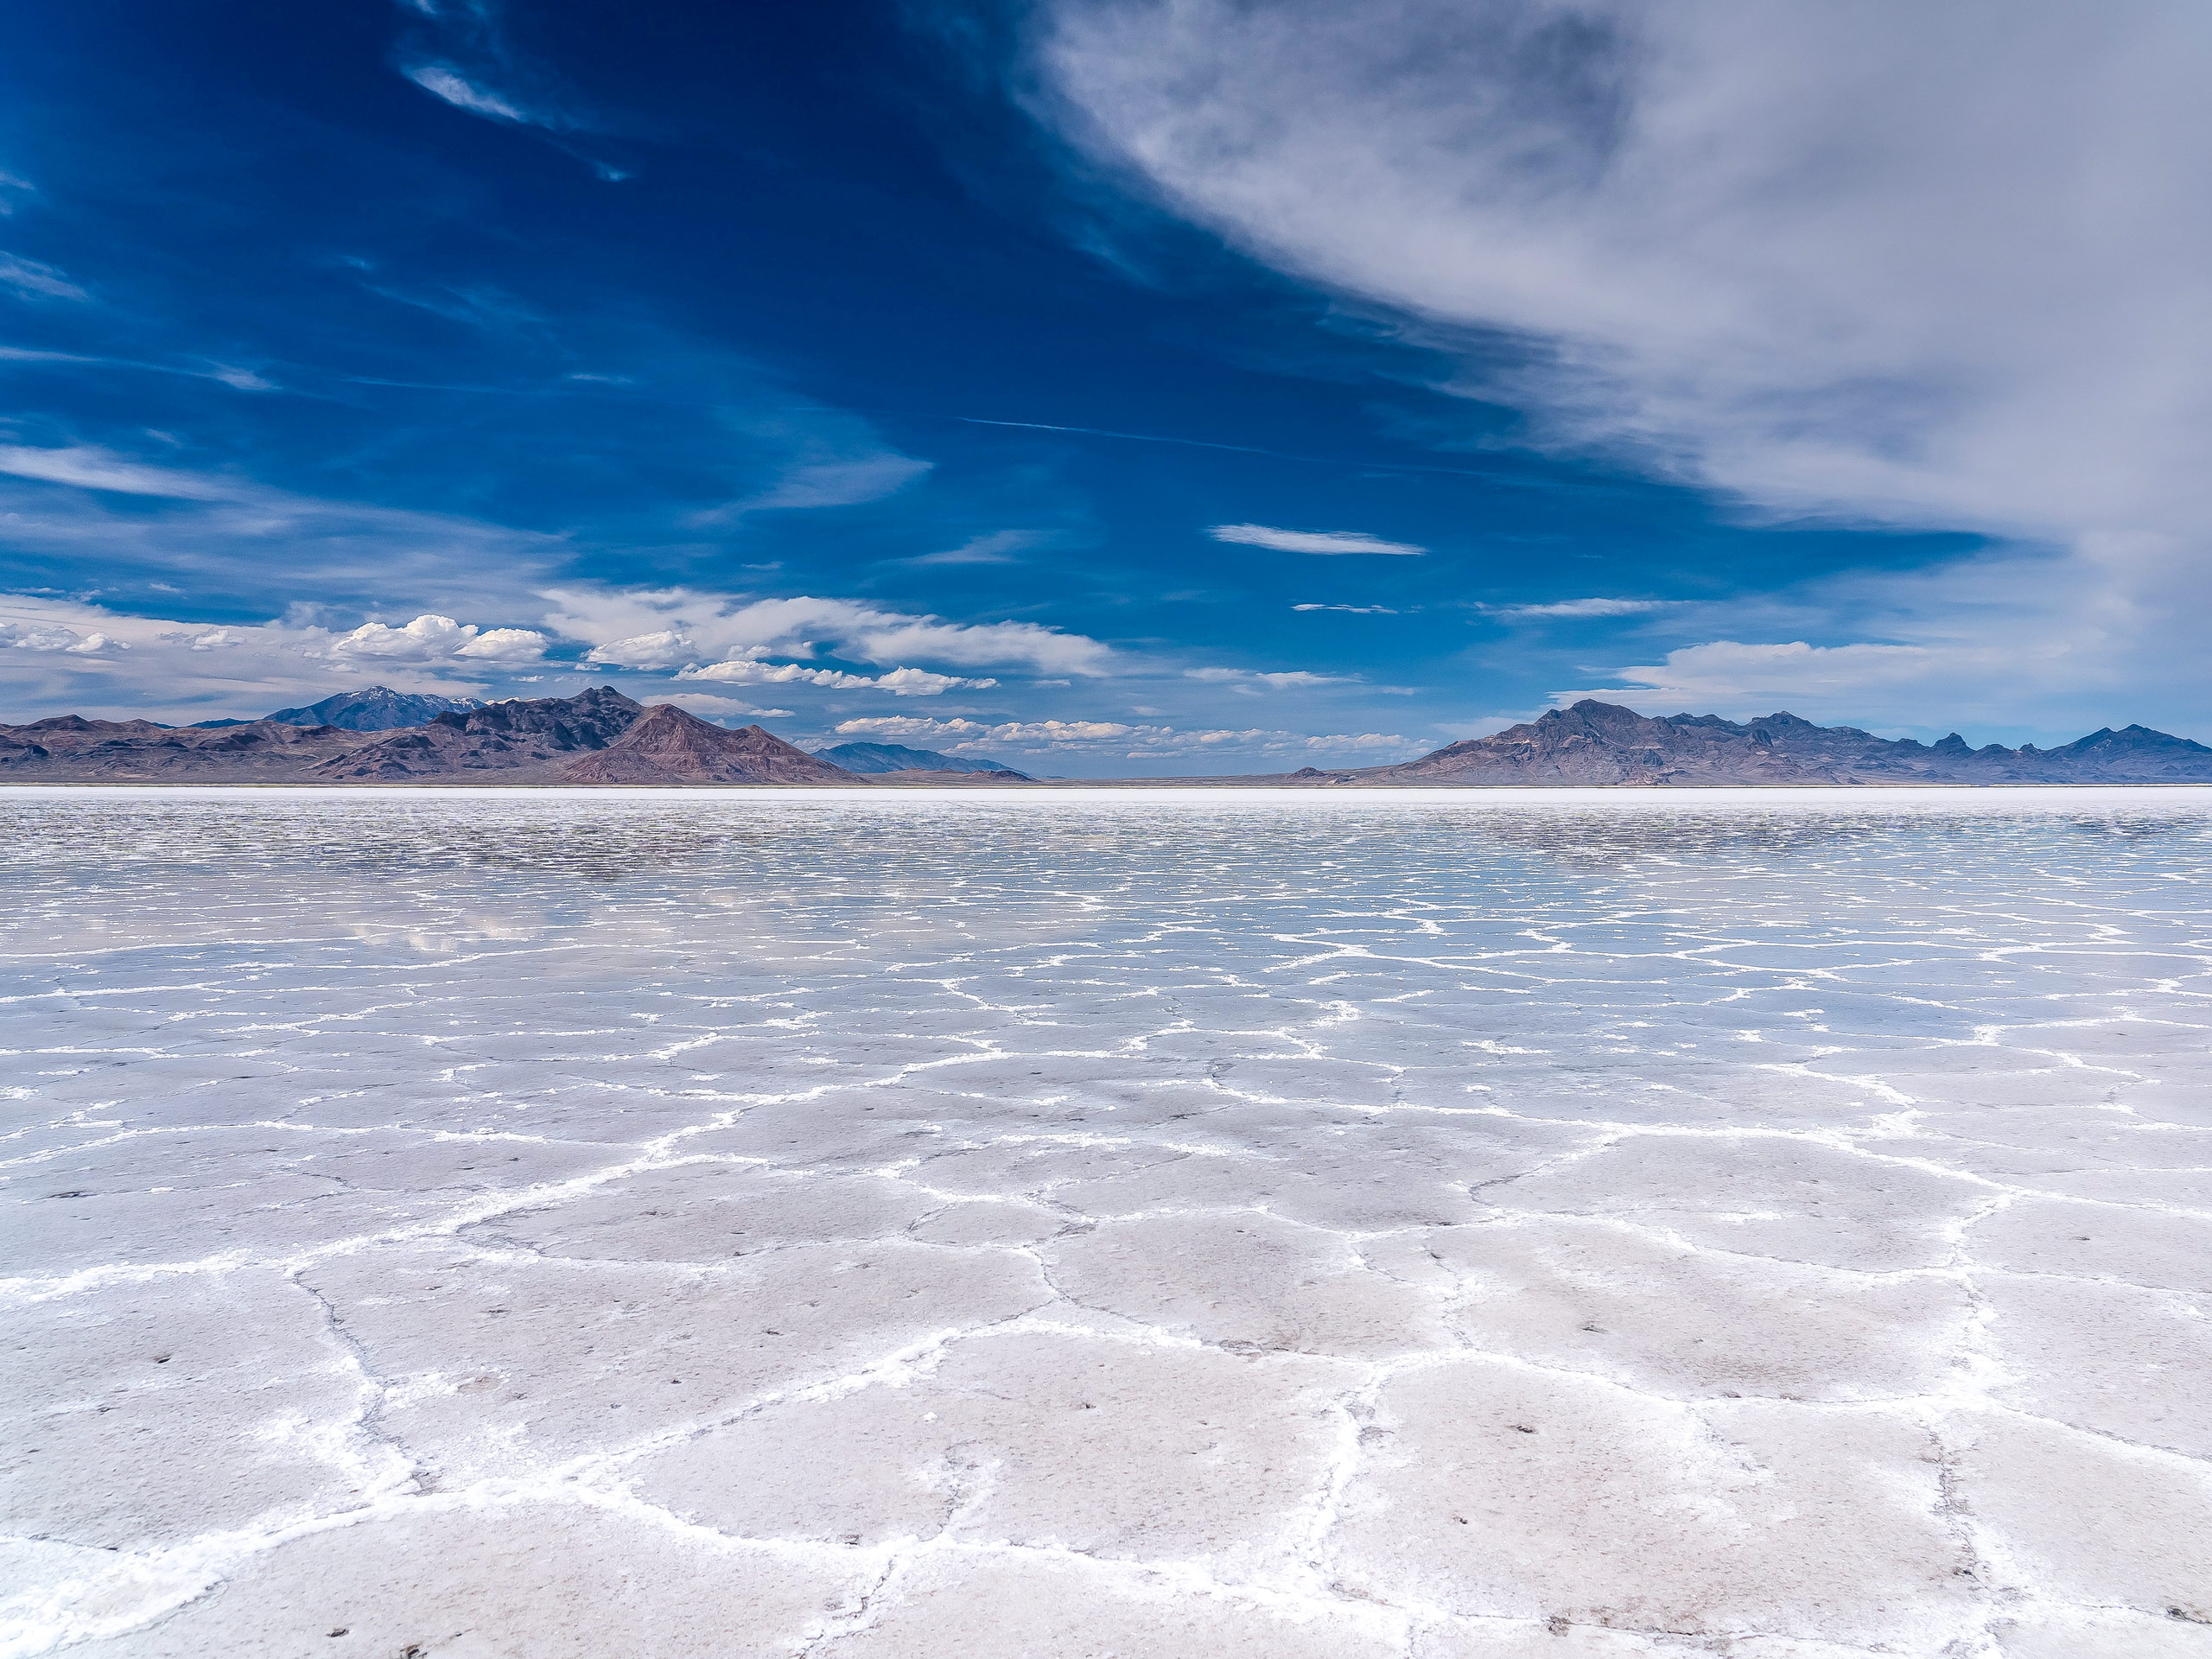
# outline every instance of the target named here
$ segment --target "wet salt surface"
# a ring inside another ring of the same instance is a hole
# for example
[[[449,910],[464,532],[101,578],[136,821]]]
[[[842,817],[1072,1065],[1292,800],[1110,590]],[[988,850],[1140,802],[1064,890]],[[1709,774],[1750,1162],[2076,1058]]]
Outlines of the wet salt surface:
[[[2152,1656],[2212,1654],[2212,791],[815,795],[101,789],[3,795],[6,1432],[0,1652],[153,1655],[1411,1656]]]

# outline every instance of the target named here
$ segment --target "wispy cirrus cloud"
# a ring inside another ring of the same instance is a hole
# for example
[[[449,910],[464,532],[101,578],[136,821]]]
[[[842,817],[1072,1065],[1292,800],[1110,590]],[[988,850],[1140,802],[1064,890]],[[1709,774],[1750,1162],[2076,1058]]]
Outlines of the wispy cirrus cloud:
[[[1656,613],[1678,607],[1688,601],[1662,600],[1592,597],[1546,602],[1514,605],[1478,605],[1475,608],[1491,615],[1511,620],[1567,620],[1614,618]]]
[[[1227,684],[1248,695],[1257,695],[1262,688],[1281,690],[1355,683],[1357,677],[1323,674],[1309,671],[1259,671],[1218,666],[1207,666],[1185,670],[1184,677],[1203,683]]]
[[[1277,550],[1314,555],[1358,555],[1420,556],[1428,550],[1417,544],[1385,540],[1362,531],[1304,531],[1251,524],[1230,524],[1210,526],[1206,533],[1218,542],[1260,546]]]
[[[216,363],[194,367],[54,350],[0,346],[0,362],[48,363],[118,369],[131,372],[210,380],[244,391],[267,391],[279,390],[276,384],[255,371],[235,365]]]
[[[892,496],[931,472],[931,462],[885,449],[869,453],[823,457],[803,454],[788,462],[779,479],[754,495],[692,514],[690,522],[699,526],[733,523],[748,513],[776,510],[800,510],[861,505]]]
[[[468,79],[451,65],[441,62],[426,62],[404,67],[402,71],[410,80],[446,102],[468,112],[509,122],[565,128],[568,123],[542,113],[527,112],[515,102]]]
[[[372,613],[405,604],[448,611],[502,610],[526,597],[544,568],[565,559],[569,545],[558,537],[450,515],[302,495],[230,474],[149,462],[102,446],[0,444],[0,508],[7,525],[6,549],[20,564],[96,567],[105,585],[152,579],[185,582],[201,597],[220,592],[249,602],[264,602],[272,566],[300,573],[319,602]]]
[[[456,109],[486,120],[539,130],[604,180],[613,183],[632,176],[630,170],[575,148],[563,136],[608,132],[615,124],[587,106],[561,77],[516,46],[500,8],[489,0],[400,0],[402,9],[421,21],[397,48],[394,61],[400,73],[425,92]]]
[[[846,720],[835,728],[837,736],[880,739],[923,739],[943,752],[977,754],[988,750],[1046,756],[1090,756],[1143,761],[1212,757],[1215,762],[1243,759],[1262,762],[1294,759],[1302,765],[1325,756],[1359,756],[1358,764],[1376,764],[1422,751],[1423,743],[1402,734],[1374,733],[1311,734],[1261,728],[1202,728],[1081,719],[991,722],[964,719],[938,720],[916,716],[874,716]]]
[[[1292,605],[1293,611],[1300,613],[1331,612],[1366,615],[1395,615],[1402,613],[1397,608],[1382,606],[1358,606],[1340,603],[1302,602]]]
[[[909,558],[903,562],[915,566],[949,566],[1016,563],[1016,556],[1050,539],[1046,533],[1025,530],[1005,530],[976,536],[958,546]]]
[[[246,481],[137,462],[98,446],[39,447],[0,444],[0,474],[100,492],[197,501],[242,501],[272,493]]]
[[[57,299],[80,302],[88,301],[92,296],[55,266],[0,252],[0,284],[13,289],[19,297],[33,299]]]

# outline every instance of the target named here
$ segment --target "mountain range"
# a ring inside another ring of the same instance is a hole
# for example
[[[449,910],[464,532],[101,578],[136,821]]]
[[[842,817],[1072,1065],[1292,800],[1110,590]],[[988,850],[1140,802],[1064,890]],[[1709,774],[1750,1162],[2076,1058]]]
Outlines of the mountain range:
[[[485,706],[480,700],[400,692],[382,685],[355,691],[335,694],[310,705],[278,710],[264,718],[273,721],[305,727],[328,726],[355,731],[373,732],[427,724],[442,712],[469,710]],[[227,726],[251,722],[225,721]]]
[[[813,751],[816,755],[855,773],[883,774],[907,772],[992,772],[1008,774],[1017,779],[1027,777],[1009,766],[981,758],[961,758],[931,750],[919,750],[899,745],[857,741]]]
[[[1783,712],[1739,723],[1709,715],[1643,716],[1626,708],[1586,699],[1487,737],[1455,743],[1414,760],[1389,766],[1325,773],[1308,768],[1292,779],[1395,785],[1737,785],[1953,784],[2157,784],[2212,781],[2212,747],[2133,724],[2119,732],[2106,728],[2057,749],[1972,747],[1955,732],[1932,745],[1880,738],[1855,728],[1819,726]]]
[[[384,784],[1025,785],[1033,780],[1009,768],[893,745],[851,744],[811,754],[755,725],[733,732],[664,703],[649,709],[605,685],[575,696],[442,709],[423,722],[385,728],[299,724],[283,718],[176,728],[142,720],[111,721],[67,715],[0,728],[0,782]],[[1740,724],[1709,715],[1648,716],[1588,698],[1490,736],[1455,743],[1394,766],[1211,779],[1123,780],[1145,784],[1199,781],[1224,785],[1411,786],[2212,784],[2212,747],[2135,725],[2099,731],[2057,749],[1972,747],[1955,734],[1933,745],[1879,738],[1853,727],[1820,727],[1783,712]],[[404,695],[372,687],[347,713],[382,719]]]

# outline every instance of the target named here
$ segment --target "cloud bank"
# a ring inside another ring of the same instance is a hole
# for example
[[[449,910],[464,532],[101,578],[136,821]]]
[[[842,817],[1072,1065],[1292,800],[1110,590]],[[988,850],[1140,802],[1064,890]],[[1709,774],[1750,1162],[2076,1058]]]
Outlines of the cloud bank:
[[[838,736],[882,741],[924,740],[941,752],[976,754],[1005,753],[1043,756],[1115,758],[1148,761],[1209,756],[1292,760],[1302,766],[1324,756],[1352,756],[1359,765],[1382,764],[1418,753],[1428,746],[1402,734],[1373,733],[1313,734],[1260,728],[1179,728],[1167,725],[1085,720],[988,722],[964,719],[937,720],[910,715],[848,719],[835,728]]]
[[[126,613],[83,601],[0,594],[0,694],[11,705],[0,718],[22,720],[27,708],[184,721],[213,716],[256,715],[378,680],[411,690],[476,696],[520,671],[537,667],[549,642],[536,630],[460,623],[451,617],[424,613],[401,625],[372,622],[343,632],[298,620],[215,625]]]
[[[2212,507],[2212,218],[2201,210],[2212,143],[2199,71],[2212,52],[2212,10],[2181,3],[2017,9],[1987,1],[1785,7],[1738,0],[1382,0],[1352,10],[1311,0],[1056,0],[1045,11],[1034,52],[1047,111],[1076,140],[1176,210],[1274,265],[1396,314],[1410,334],[1465,352],[1461,389],[1529,410],[1537,442],[1605,451],[1663,474],[1728,492],[1752,511],[1986,532],[2030,544],[1966,568],[1980,591],[2005,597],[2008,632],[2088,685],[2122,664],[2177,659],[2208,714],[2205,657],[2173,620],[2212,601],[2204,559]],[[1967,684],[1949,664],[1993,642],[1966,613],[1913,613],[1929,587],[1872,581],[1823,594],[1832,627],[1925,650],[1924,692]],[[2049,702],[2050,683],[2012,673],[2015,702]]]
[[[570,588],[549,590],[544,597],[555,606],[548,622],[561,633],[592,643],[589,662],[650,669],[741,662],[755,665],[765,654],[805,658],[825,642],[846,660],[900,667],[919,661],[957,667],[1020,667],[1041,674],[1095,677],[1112,671],[1115,653],[1103,641],[1029,622],[953,623],[931,616],[892,612],[861,601],[810,596],[747,601],[688,589],[634,590]],[[737,679],[750,671],[732,668],[722,677]]]

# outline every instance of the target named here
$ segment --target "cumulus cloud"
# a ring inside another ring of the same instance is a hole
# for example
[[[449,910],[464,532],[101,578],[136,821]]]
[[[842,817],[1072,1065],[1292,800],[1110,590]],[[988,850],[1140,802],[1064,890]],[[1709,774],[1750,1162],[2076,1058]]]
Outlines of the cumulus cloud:
[[[1420,545],[1384,540],[1360,531],[1302,531],[1250,524],[1211,525],[1207,533],[1217,541],[1313,555],[1368,555],[1419,556],[1427,550]]]
[[[33,652],[86,652],[88,640],[98,640],[105,646],[107,638],[102,633],[82,634],[74,629],[52,623],[0,622],[0,648]]]
[[[372,621],[329,640],[328,652],[340,658],[377,658],[417,663],[459,660],[510,665],[534,662],[543,656],[548,642],[544,634],[533,630],[510,628],[480,629],[476,624],[462,625],[448,616],[424,613],[399,627]]]
[[[700,648],[682,628],[665,628],[594,645],[583,658],[592,664],[650,670],[676,668],[697,662]]]
[[[677,634],[702,658],[721,664],[753,660],[768,654],[804,658],[826,641],[844,659],[899,667],[918,661],[960,667],[1025,667],[1046,674],[1096,676],[1114,671],[1112,649],[1095,639],[1030,622],[953,623],[931,616],[892,612],[861,601],[811,596],[751,601],[689,589],[639,590],[568,588],[546,592],[554,608],[548,623],[566,636],[590,642],[595,651],[665,637],[665,661],[675,661]],[[731,678],[747,671],[728,669]]]
[[[481,696],[488,681],[537,664],[544,639],[532,630],[485,628],[427,613],[398,628],[378,623],[340,633],[299,620],[213,626],[128,613],[80,601],[0,594],[0,718],[19,720],[44,713],[74,712],[188,721],[215,715],[251,716],[379,680],[408,690]]]
[[[885,690],[900,696],[932,696],[954,690],[982,690],[997,686],[996,679],[951,677],[912,667],[899,667],[876,677],[792,664],[772,664],[748,657],[682,669],[677,678],[750,684],[806,684],[835,689]]]
[[[961,718],[941,720],[918,716],[895,715],[853,718],[841,722],[835,729],[839,735],[886,738],[913,737],[963,737],[989,730],[987,724]]]
[[[1986,531],[2031,545],[1961,566],[1954,615],[1889,642],[1927,645],[1950,632],[1969,658],[2012,638],[2031,648],[1996,670],[2013,705],[2048,708],[2063,690],[2026,667],[2053,659],[2212,716],[2207,660],[2170,622],[2212,606],[2203,551],[2212,531],[2211,223],[2200,207],[2212,154],[2199,70],[2212,46],[2212,12],[2202,7],[1779,6],[1728,0],[1382,0],[1352,10],[1316,0],[1048,0],[1035,45],[1046,108],[1076,142],[1264,261],[1395,315],[1409,335],[1464,356],[1453,389],[1529,410],[1537,442],[1609,452],[1667,475],[1722,489],[1754,511]],[[1846,625],[1904,615],[1928,583],[1869,577]]]

